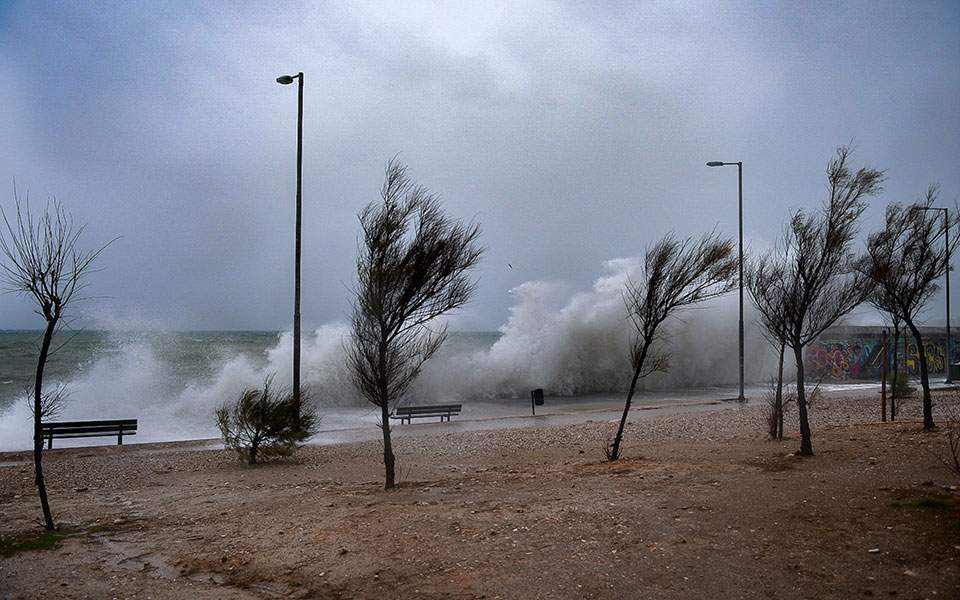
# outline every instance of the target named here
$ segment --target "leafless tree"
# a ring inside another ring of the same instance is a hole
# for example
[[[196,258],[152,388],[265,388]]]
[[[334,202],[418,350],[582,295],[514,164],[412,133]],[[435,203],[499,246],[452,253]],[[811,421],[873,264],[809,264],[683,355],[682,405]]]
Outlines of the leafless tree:
[[[957,403],[957,397],[955,394],[953,403],[944,410],[943,421],[943,433],[946,439],[943,447],[933,452],[934,456],[946,467],[960,478],[960,404]]]
[[[759,312],[759,320],[762,334],[771,346],[778,350],[778,370],[776,379],[773,383],[769,409],[770,421],[770,427],[769,432],[772,439],[783,440],[783,422],[784,404],[783,391],[784,387],[783,380],[784,355],[787,344],[783,329],[780,325],[786,317],[783,312],[788,304],[782,296],[785,291],[782,287],[775,286],[763,287],[758,286],[758,281],[753,272],[748,270],[746,285],[756,305],[766,307],[766,312],[762,308]]]
[[[902,331],[903,320],[897,313],[895,299],[889,296],[888,292],[881,286],[874,286],[874,290],[869,299],[870,303],[880,312],[884,314],[889,320],[893,328],[892,339],[888,337],[884,352],[888,355],[892,353],[890,406],[890,415],[891,421],[895,421],[898,407],[897,403],[900,388],[899,384],[901,375],[899,371],[899,354],[898,349]],[[881,360],[886,361],[888,356],[882,356]]]
[[[948,270],[947,257],[949,252],[955,249],[957,240],[951,241],[949,249],[943,240],[947,227],[955,227],[958,222],[956,210],[944,225],[938,212],[926,210],[932,208],[938,197],[938,188],[934,185],[929,187],[923,200],[908,206],[892,202],[887,208],[884,229],[869,236],[867,253],[858,264],[860,271],[878,286],[877,296],[883,301],[883,310],[902,320],[915,340],[919,357],[921,383],[923,391],[923,428],[931,430],[934,426],[928,372],[928,362],[921,333],[916,323],[930,298],[939,288],[937,281]]]
[[[454,220],[446,216],[438,198],[410,179],[404,166],[395,158],[388,163],[380,201],[369,204],[359,215],[363,237],[357,263],[358,281],[355,293],[351,339],[347,348],[348,362],[355,384],[361,395],[380,409],[386,490],[395,486],[395,459],[391,442],[389,417],[396,405],[401,402],[426,361],[434,355],[446,338],[446,326],[433,327],[438,317],[467,303],[473,294],[477,283],[468,274],[478,263],[483,253],[478,225]]]
[[[696,239],[678,240],[670,233],[646,251],[643,269],[639,281],[629,281],[623,294],[628,315],[636,332],[630,348],[630,359],[633,375],[621,419],[615,437],[607,452],[608,460],[616,460],[620,457],[623,434],[638,380],[655,372],[668,370],[670,355],[660,348],[664,336],[662,328],[665,321],[685,308],[728,292],[736,285],[737,259],[733,254],[733,243],[713,232]]]
[[[41,420],[62,405],[65,396],[62,388],[46,394],[43,389],[44,370],[50,351],[51,342],[64,317],[67,308],[80,299],[93,262],[109,243],[95,250],[86,252],[80,249],[79,241],[85,227],[75,225],[72,217],[57,200],[52,200],[41,215],[35,217],[30,211],[28,198],[21,199],[15,190],[15,215],[10,217],[0,209],[5,227],[0,233],[0,248],[5,258],[0,270],[0,274],[10,290],[27,296],[37,305],[35,310],[46,322],[39,353],[33,391],[34,458],[35,480],[40,498],[45,527],[51,531],[55,527],[46,491],[42,463],[43,440],[41,430]]]
[[[806,346],[867,298],[871,290],[870,280],[855,269],[851,246],[858,232],[858,220],[866,206],[864,200],[882,190],[883,172],[866,167],[852,172],[848,164],[850,149],[841,146],[827,167],[827,184],[828,196],[820,211],[809,215],[801,210],[793,214],[778,246],[755,261],[751,271],[751,288],[758,291],[753,297],[765,325],[772,327],[774,336],[793,350],[797,372],[797,403],[801,436],[800,455],[813,455],[804,382],[803,350]]]

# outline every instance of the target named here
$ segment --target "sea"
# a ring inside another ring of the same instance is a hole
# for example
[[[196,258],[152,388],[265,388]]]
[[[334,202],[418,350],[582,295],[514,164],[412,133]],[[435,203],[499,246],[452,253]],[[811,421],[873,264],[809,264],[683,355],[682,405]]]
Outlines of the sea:
[[[59,332],[51,344],[52,351],[45,368],[44,390],[63,388],[68,397],[59,419],[139,418],[151,424],[137,442],[216,437],[211,411],[249,387],[260,385],[270,375],[279,383],[292,380],[292,337],[289,331],[99,331]],[[0,451],[29,446],[30,400],[32,394],[42,331],[0,330]],[[355,394],[342,357],[348,331],[342,326],[328,326],[305,334],[302,339],[302,378],[318,409],[359,409],[368,406]],[[467,357],[488,352],[501,335],[496,332],[451,332],[437,359],[445,361],[454,356]],[[424,397],[437,395],[437,384],[428,378],[418,391]]]
[[[614,260],[590,290],[570,293],[564,288],[545,282],[527,282],[510,291],[515,300],[506,322],[495,331],[452,331],[436,355],[427,361],[404,401],[410,403],[461,402],[467,415],[510,414],[529,403],[531,389],[544,388],[546,396],[574,403],[602,397],[622,397],[630,382],[629,347],[636,334],[624,316],[621,292],[626,266]],[[290,331],[89,331],[62,331],[56,336],[44,379],[45,389],[63,389],[68,396],[60,420],[136,418],[141,422],[136,442],[216,438],[213,410],[270,377],[282,385],[292,380],[292,335]],[[657,392],[659,397],[682,390],[700,390],[733,385],[738,382],[737,304],[729,299],[721,299],[664,325],[664,349],[670,353],[670,369],[641,379],[640,392]],[[301,378],[327,429],[356,427],[358,421],[375,427],[377,414],[356,392],[344,358],[351,331],[346,323],[333,322],[302,332]],[[41,331],[0,331],[0,450],[28,448],[31,443],[29,397],[34,378]],[[754,326],[746,332],[746,381],[766,381],[775,371],[775,355]]]

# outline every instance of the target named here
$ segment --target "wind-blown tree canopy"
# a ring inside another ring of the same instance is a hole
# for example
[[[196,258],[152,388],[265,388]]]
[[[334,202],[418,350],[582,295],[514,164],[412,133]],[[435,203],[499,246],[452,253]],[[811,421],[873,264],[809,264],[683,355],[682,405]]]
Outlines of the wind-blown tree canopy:
[[[662,326],[667,319],[686,307],[721,295],[731,290],[736,284],[737,259],[733,255],[733,241],[719,237],[715,232],[697,239],[678,240],[670,233],[646,251],[643,271],[638,281],[628,281],[624,294],[624,302],[636,334],[630,348],[630,358],[633,374],[624,409],[615,438],[607,452],[608,458],[613,461],[620,457],[623,434],[638,380],[658,371],[666,371],[669,366],[669,354],[657,346],[657,342],[663,340]]]
[[[864,167],[852,172],[849,166],[850,149],[841,146],[827,168],[827,198],[818,212],[809,214],[799,210],[792,216],[777,247],[756,260],[750,270],[750,289],[765,328],[775,339],[782,339],[794,352],[797,371],[797,399],[801,436],[800,455],[813,455],[804,384],[803,348],[867,298],[873,289],[870,280],[855,268],[856,260],[851,247],[858,233],[858,221],[866,207],[865,199],[880,192],[884,176],[882,171]]]
[[[362,231],[362,242],[357,264],[358,282],[355,293],[351,340],[348,349],[348,362],[357,390],[370,402],[379,407],[384,446],[385,488],[395,486],[395,459],[392,449],[389,418],[393,407],[402,400],[426,361],[434,355],[446,338],[446,325],[436,326],[435,319],[467,303],[473,294],[476,285],[469,272],[477,265],[483,253],[478,225],[454,220],[446,216],[438,198],[408,178],[406,167],[395,159],[388,163],[380,201],[369,204],[359,215]]]
[[[938,197],[938,187],[933,185],[928,188],[924,200],[911,205],[892,203],[887,207],[884,229],[869,236],[866,254],[857,265],[860,271],[876,285],[874,304],[905,324],[913,336],[918,349],[923,400],[923,413],[924,429],[932,429],[934,425],[928,375],[928,361],[917,319],[931,297],[939,288],[937,282],[948,270],[947,256],[956,246],[957,239],[952,240],[949,249],[943,238],[948,228],[956,226],[959,219],[955,210],[953,217],[947,216],[945,223],[942,211],[930,211]]]

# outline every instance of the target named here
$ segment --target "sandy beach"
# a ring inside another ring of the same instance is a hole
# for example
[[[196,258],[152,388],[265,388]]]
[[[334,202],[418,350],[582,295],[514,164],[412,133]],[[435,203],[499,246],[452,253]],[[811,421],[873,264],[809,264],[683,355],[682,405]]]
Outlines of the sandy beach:
[[[27,550],[18,546],[42,532],[28,453],[0,454],[0,598],[127,598],[745,598],[960,597],[960,480],[935,459],[944,442],[944,432],[922,433],[917,422],[920,400],[909,400],[898,423],[878,423],[878,397],[866,392],[818,398],[811,411],[816,457],[796,458],[796,424],[788,424],[791,439],[777,443],[763,438],[759,401],[741,408],[726,404],[673,414],[634,414],[627,433],[625,458],[616,463],[603,462],[602,448],[613,427],[606,417],[584,423],[397,436],[396,449],[402,472],[398,490],[383,492],[380,447],[375,441],[305,446],[294,459],[250,468],[208,443],[173,443],[62,449],[44,454],[52,507],[62,529],[46,548]],[[938,413],[957,405],[954,391],[937,392]]]

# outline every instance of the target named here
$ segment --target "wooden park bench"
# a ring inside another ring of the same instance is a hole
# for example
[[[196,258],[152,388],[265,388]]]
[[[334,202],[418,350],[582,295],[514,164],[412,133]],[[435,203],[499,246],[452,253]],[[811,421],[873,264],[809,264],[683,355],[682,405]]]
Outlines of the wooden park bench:
[[[462,408],[462,404],[445,404],[443,405],[425,405],[398,407],[394,412],[393,419],[399,419],[401,423],[405,422],[410,423],[413,418],[435,417],[440,417],[440,422],[446,421],[449,422],[451,416],[460,414]]]
[[[137,430],[137,419],[121,419],[119,420],[99,420],[60,422],[51,422],[41,423],[42,437],[47,440],[47,448],[52,450],[52,442],[54,438],[69,438],[117,436],[117,444],[122,445],[124,435],[135,435]]]

